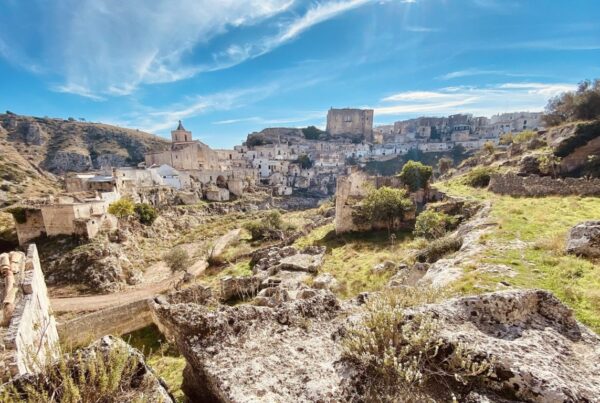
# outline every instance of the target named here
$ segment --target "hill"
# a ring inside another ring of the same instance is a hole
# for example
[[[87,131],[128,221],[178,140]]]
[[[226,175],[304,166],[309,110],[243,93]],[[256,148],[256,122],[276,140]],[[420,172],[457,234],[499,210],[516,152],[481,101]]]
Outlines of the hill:
[[[144,153],[150,150],[166,149],[169,144],[167,140],[151,134],[132,129],[127,129],[104,124],[49,118],[22,116],[11,113],[0,114],[0,207],[12,204],[21,198],[34,197],[55,193],[59,187],[58,178],[53,174],[61,174],[71,171],[85,171],[106,165],[119,166],[134,165],[144,160]]]

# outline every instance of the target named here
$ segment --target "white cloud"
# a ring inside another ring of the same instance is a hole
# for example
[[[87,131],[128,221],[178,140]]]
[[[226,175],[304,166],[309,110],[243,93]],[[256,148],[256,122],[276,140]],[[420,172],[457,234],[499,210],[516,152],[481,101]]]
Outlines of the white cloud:
[[[240,118],[230,119],[218,121],[213,122],[214,125],[226,125],[233,124],[250,122],[255,123],[261,125],[275,125],[306,122],[317,119],[322,119],[326,116],[327,112],[325,111],[313,111],[311,112],[307,112],[301,116],[278,118],[265,118],[257,116],[248,117],[244,118]]]
[[[395,103],[394,105],[381,105],[375,108],[375,115],[394,115],[407,117],[423,114],[445,115],[457,113],[473,113],[479,115],[490,116],[497,113],[517,111],[534,111],[542,110],[550,98],[563,92],[575,89],[577,85],[566,83],[505,83],[497,85],[481,87],[462,86],[441,88],[434,91],[406,91],[382,98],[381,102],[386,104]]]

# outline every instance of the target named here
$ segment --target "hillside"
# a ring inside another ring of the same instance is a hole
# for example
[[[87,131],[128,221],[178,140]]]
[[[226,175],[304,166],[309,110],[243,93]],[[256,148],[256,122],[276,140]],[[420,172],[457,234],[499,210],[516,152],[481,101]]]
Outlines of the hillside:
[[[132,129],[127,129],[104,124],[62,119],[21,116],[9,113],[0,115],[0,134],[3,147],[9,147],[7,151],[14,149],[26,159],[30,165],[55,173],[62,173],[70,171],[82,171],[99,168],[104,165],[120,166],[125,165],[134,165],[144,160],[144,154],[149,150],[167,149],[168,144],[167,140],[151,134]]]

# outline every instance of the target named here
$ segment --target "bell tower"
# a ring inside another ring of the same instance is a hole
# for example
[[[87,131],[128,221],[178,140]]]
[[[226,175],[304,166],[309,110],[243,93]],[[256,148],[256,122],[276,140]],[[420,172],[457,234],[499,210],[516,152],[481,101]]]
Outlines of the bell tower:
[[[174,143],[187,142],[191,142],[192,140],[192,133],[189,131],[185,130],[185,129],[182,124],[181,120],[179,120],[177,129],[172,131],[171,130],[172,142]]]

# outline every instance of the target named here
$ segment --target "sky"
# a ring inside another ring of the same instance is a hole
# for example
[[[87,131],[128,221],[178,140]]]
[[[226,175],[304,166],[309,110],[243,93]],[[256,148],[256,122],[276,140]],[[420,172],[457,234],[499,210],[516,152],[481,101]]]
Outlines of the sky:
[[[0,0],[0,109],[24,115],[83,118],[168,136],[180,118],[196,138],[218,149],[240,144],[249,133],[268,127],[303,127],[311,124],[324,128],[329,107],[374,108],[376,124],[387,124],[407,118],[465,113],[488,116],[501,112],[542,110],[549,98],[573,88],[583,79],[600,78],[600,1],[592,0],[139,0]]]

